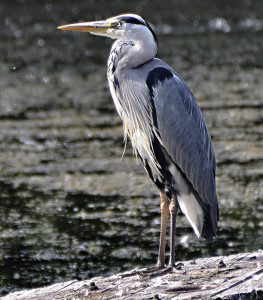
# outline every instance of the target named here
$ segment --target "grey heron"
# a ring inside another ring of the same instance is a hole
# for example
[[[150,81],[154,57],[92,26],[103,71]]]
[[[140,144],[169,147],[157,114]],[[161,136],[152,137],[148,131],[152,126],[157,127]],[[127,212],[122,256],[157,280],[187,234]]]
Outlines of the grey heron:
[[[212,240],[216,233],[218,222],[218,205],[215,181],[215,157],[210,137],[204,119],[193,95],[184,81],[170,66],[160,59],[156,58],[158,47],[156,35],[148,23],[140,16],[133,14],[125,14],[100,21],[71,24],[58,27],[58,29],[67,30],[89,32],[96,35],[104,36],[117,40],[113,43],[108,61],[107,75],[111,94],[118,113],[123,121],[125,141],[129,137],[133,147],[141,159],[146,171],[160,192],[160,204],[161,214],[159,252],[155,271],[165,268],[165,251],[167,223],[170,214],[170,257],[167,269],[175,267],[175,231],[178,206],[185,215],[197,236]]]

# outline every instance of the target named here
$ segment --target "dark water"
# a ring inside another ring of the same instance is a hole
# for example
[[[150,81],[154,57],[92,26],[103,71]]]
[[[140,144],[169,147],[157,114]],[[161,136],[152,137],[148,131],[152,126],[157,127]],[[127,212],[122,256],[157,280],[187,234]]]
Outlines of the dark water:
[[[187,81],[204,113],[213,141],[218,163],[217,180],[218,195],[220,200],[220,228],[215,242],[211,244],[198,240],[193,234],[184,217],[179,217],[177,235],[177,260],[255,250],[263,247],[263,144],[262,140],[263,124],[263,1],[164,1],[96,1],[44,1],[16,0],[0,2],[0,169],[0,290],[2,294],[12,290],[33,287],[74,278],[84,279],[96,275],[105,275],[139,266],[154,264],[157,256],[159,233],[159,202],[158,193],[133,155],[129,145],[123,158],[122,127],[111,101],[106,80],[106,62],[111,41],[86,34],[64,33],[55,29],[57,25],[78,21],[98,19],[129,11],[141,14],[154,25],[159,38],[160,48],[159,56],[172,65]]]

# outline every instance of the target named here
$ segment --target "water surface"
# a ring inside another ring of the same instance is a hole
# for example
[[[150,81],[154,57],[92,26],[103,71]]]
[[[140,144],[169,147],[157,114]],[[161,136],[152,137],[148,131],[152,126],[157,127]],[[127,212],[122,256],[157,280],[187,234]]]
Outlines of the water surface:
[[[115,1],[111,4],[107,1],[17,1],[2,1],[0,5],[0,98],[0,169],[0,285],[2,294],[18,289],[34,287],[75,278],[82,279],[97,275],[106,275],[136,267],[154,264],[157,257],[160,221],[158,192],[146,175],[139,161],[133,155],[129,144],[122,160],[123,146],[122,126],[110,98],[106,80],[106,61],[112,41],[84,34],[60,32],[55,29],[57,25],[78,21],[98,19],[129,11],[137,12],[154,24],[160,43],[159,56],[173,66],[185,79],[195,95],[204,115],[212,137],[217,159],[217,186],[220,205],[220,225],[217,237],[212,245],[196,238],[184,217],[180,215],[178,219],[176,256],[178,260],[256,250],[263,247],[263,148],[262,141],[263,123],[263,42],[263,1],[210,1],[208,5],[202,1],[167,1],[165,6],[159,1]]]

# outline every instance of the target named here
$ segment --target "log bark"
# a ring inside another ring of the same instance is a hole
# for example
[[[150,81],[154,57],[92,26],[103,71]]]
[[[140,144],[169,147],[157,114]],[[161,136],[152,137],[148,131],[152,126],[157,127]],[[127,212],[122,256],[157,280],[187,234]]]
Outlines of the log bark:
[[[179,268],[165,274],[151,277],[141,273],[142,270],[137,269],[132,271],[118,274],[108,277],[98,277],[82,281],[75,280],[56,284],[42,288],[22,291],[13,293],[1,298],[3,300],[45,300],[68,299],[81,300],[89,299],[93,300],[98,299],[145,299],[177,300],[194,299],[212,299],[217,300],[224,299],[231,300],[238,299],[242,300],[249,299],[263,299],[263,251],[259,250],[257,252],[218,257],[204,258],[182,262]]]

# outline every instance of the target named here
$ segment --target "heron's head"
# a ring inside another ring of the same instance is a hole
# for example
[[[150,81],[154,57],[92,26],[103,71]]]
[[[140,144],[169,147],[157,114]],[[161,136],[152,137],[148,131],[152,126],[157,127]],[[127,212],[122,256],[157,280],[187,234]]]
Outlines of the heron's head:
[[[124,14],[117,16],[101,21],[87,22],[71,24],[58,27],[58,29],[64,30],[77,31],[88,32],[92,34],[109,37],[113,39],[133,40],[137,40],[144,39],[148,37],[154,38],[157,45],[157,40],[156,36],[154,32],[148,23],[141,17],[137,15],[133,14]]]

